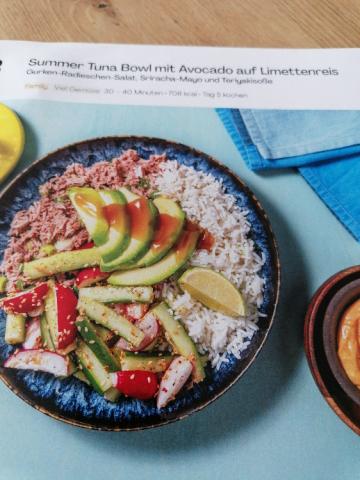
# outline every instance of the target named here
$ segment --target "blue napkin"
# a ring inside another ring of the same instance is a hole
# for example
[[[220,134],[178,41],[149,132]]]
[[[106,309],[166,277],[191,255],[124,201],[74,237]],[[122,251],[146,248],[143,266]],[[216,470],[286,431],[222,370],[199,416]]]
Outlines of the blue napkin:
[[[360,241],[360,111],[307,111],[218,109],[217,111],[226,128],[249,168],[253,170],[276,168],[298,167],[300,173],[357,240]]]

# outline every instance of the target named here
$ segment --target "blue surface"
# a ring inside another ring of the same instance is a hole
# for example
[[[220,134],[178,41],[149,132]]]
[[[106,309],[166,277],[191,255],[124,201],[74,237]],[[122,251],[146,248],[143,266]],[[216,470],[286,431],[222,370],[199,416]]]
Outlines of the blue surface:
[[[331,274],[350,265],[358,263],[360,247],[339,223],[301,177],[288,170],[257,175],[247,169],[232,141],[214,112],[206,109],[180,109],[70,105],[13,102],[9,105],[18,111],[26,125],[28,142],[23,165],[53,149],[75,141],[101,135],[132,134],[155,136],[176,140],[200,149],[214,156],[240,174],[261,200],[269,215],[278,238],[283,268],[282,299],[275,326],[262,353],[243,379],[223,397],[203,411],[183,421],[159,429],[133,433],[107,433],[89,432],[62,424],[36,412],[14,396],[6,387],[0,385],[0,417],[1,421],[0,460],[0,478],[52,480],[80,478],[97,479],[105,473],[116,478],[175,480],[192,478],[201,480],[233,478],[256,479],[329,480],[358,478],[360,467],[359,438],[341,422],[329,408],[315,386],[307,366],[302,347],[303,316],[308,302],[316,287]]]
[[[192,412],[220,394],[247,368],[267,333],[273,314],[277,288],[277,273],[272,266],[278,262],[272,255],[272,244],[257,208],[236,179],[213,163],[202,153],[181,145],[160,140],[126,137],[122,139],[103,138],[81,143],[75,146],[67,147],[48,156],[45,162],[33,166],[31,170],[22,176],[1,199],[0,210],[0,259],[7,245],[11,221],[17,212],[28,207],[40,197],[39,187],[56,175],[61,175],[70,164],[79,163],[88,167],[99,161],[115,159],[129,149],[135,149],[143,159],[147,159],[152,155],[166,154],[167,158],[212,175],[222,183],[227,193],[232,194],[236,199],[237,204],[248,212],[247,217],[252,226],[251,234],[259,253],[264,256],[265,262],[260,273],[265,282],[263,300],[260,310],[265,316],[258,323],[258,330],[252,339],[250,346],[242,353],[240,361],[230,354],[219,370],[215,371],[208,366],[206,380],[190,389],[186,389],[172,402],[165,408],[158,410],[154,401],[144,402],[132,399],[122,399],[117,403],[108,402],[103,397],[74,377],[64,380],[57,379],[44,373],[25,371],[5,370],[7,378],[23,397],[53,413],[84,424],[106,428],[136,428],[160,424]],[[0,361],[2,365],[16,348],[6,344],[4,337],[6,315],[4,311],[0,311]]]
[[[296,111],[278,111],[219,109],[218,113],[234,142],[250,169],[254,170],[287,168],[296,166],[305,179],[350,232],[360,241],[360,130],[360,112]]]

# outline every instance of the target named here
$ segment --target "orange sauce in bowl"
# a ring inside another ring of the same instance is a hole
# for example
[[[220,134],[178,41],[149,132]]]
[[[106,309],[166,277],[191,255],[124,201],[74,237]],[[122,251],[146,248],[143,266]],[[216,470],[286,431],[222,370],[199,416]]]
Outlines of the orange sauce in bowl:
[[[338,356],[341,364],[351,382],[359,388],[360,388],[360,299],[349,306],[341,317],[338,329]]]

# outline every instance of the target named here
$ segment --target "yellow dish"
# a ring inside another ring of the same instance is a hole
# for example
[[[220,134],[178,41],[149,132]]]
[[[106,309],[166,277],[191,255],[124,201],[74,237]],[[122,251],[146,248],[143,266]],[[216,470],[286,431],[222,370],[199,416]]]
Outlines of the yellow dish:
[[[19,118],[13,111],[3,104],[0,104],[0,182],[2,182],[5,178],[16,165],[20,158],[23,152],[25,140],[25,135],[23,126]]]

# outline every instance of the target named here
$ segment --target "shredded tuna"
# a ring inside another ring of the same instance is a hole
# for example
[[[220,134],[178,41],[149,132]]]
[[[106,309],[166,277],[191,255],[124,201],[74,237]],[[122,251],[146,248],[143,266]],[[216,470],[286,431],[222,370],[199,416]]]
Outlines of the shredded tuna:
[[[121,156],[109,161],[98,162],[87,168],[80,164],[71,164],[61,176],[56,176],[40,187],[41,199],[30,206],[28,210],[19,211],[15,216],[11,224],[9,245],[5,251],[1,270],[8,278],[8,291],[14,290],[16,281],[21,278],[21,264],[41,256],[40,250],[43,245],[52,244],[60,240],[72,240],[65,245],[67,250],[77,249],[89,241],[89,237],[76,212],[67,196],[67,189],[76,186],[90,186],[94,188],[117,188],[124,185],[130,186],[134,192],[147,196],[153,192],[153,181],[157,174],[160,164],[166,160],[166,155],[151,155],[148,160],[141,159],[136,150],[127,150]]]

